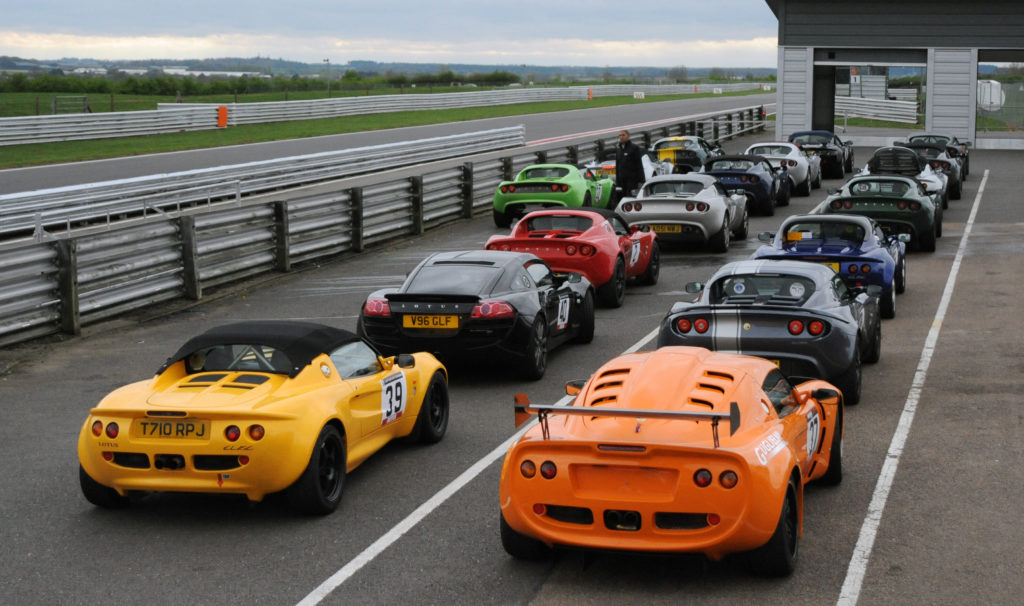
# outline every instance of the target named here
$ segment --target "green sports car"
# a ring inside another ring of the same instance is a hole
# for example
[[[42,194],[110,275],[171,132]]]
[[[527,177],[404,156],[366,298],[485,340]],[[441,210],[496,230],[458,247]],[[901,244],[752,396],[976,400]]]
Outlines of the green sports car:
[[[581,169],[569,164],[540,164],[526,167],[511,181],[504,181],[499,184],[493,200],[493,218],[497,227],[508,227],[515,218],[521,217],[532,210],[555,207],[596,207],[607,208],[614,188],[614,179],[601,178],[586,168]]]
[[[884,174],[854,176],[841,189],[829,188],[829,197],[810,212],[814,214],[832,214],[839,213],[863,215],[872,218],[880,224],[887,235],[906,233],[911,234],[911,241],[920,250],[932,253],[936,248],[936,239],[942,235],[942,208],[915,178],[897,175]]]

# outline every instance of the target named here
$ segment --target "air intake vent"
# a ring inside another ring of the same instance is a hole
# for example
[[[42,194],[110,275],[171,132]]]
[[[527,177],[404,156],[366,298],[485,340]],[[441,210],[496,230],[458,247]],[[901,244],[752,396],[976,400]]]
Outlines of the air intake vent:
[[[731,382],[735,380],[733,375],[719,371],[705,370],[705,376],[710,377],[714,377],[723,379],[727,380]]]
[[[718,392],[724,394],[725,390],[722,386],[707,383],[699,383],[698,386],[700,388]]]
[[[260,375],[240,375],[233,380],[232,383],[236,384],[259,385],[269,380],[269,377]]]

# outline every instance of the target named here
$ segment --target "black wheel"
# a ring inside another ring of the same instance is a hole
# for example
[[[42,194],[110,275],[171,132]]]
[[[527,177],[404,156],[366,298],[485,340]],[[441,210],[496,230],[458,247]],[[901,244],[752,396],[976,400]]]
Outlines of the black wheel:
[[[812,189],[820,189],[822,185],[822,177],[820,168],[819,166],[819,170],[812,184]]]
[[[534,321],[526,356],[522,362],[522,374],[525,379],[532,380],[538,380],[542,378],[546,370],[547,352],[547,324],[545,318],[539,314]]]
[[[588,290],[580,307],[580,321],[579,332],[575,338],[576,342],[585,344],[592,342],[595,328],[595,307],[594,298],[592,292]]]
[[[589,191],[585,193],[585,195],[582,204],[583,207],[590,207],[594,204],[593,203],[592,197]]]
[[[763,215],[768,216],[773,216],[775,213],[776,200],[776,196],[772,193],[762,206],[761,210]]]
[[[780,183],[777,201],[777,206],[789,206],[793,191],[790,186],[791,181],[787,178],[784,183]],[[783,187],[785,187],[785,193],[783,193]]]
[[[942,206],[943,210],[948,208],[949,198],[949,194],[948,189],[944,191],[943,190],[942,202]]]
[[[542,560],[551,556],[551,549],[542,542],[519,533],[509,526],[503,515],[500,515],[500,533],[502,545],[508,554],[517,559],[530,560]]]
[[[871,345],[867,355],[863,358],[863,362],[868,363],[875,363],[879,361],[881,353],[882,335],[881,321],[876,323],[874,332],[872,336]]]
[[[298,512],[313,515],[323,515],[333,512],[341,501],[347,466],[346,445],[343,437],[333,425],[326,425],[321,431],[316,441],[306,468],[297,481],[287,489],[287,496],[290,506]]]
[[[859,403],[861,395],[862,377],[862,368],[861,345],[859,341],[855,345],[853,359],[848,369],[833,382],[835,386],[839,388],[843,395],[844,403],[848,405],[855,405]]]
[[[932,230],[926,231],[920,234],[918,245],[920,250],[926,252],[934,252],[936,249],[936,241],[938,229],[938,223],[936,222]],[[938,216],[935,221],[939,221]]]
[[[724,253],[728,252],[730,241],[730,230],[728,226],[728,218],[726,217],[719,232],[712,236],[709,241],[709,246],[713,252]]]
[[[787,488],[776,529],[767,543],[759,548],[750,552],[748,558],[752,569],[757,575],[772,577],[782,577],[790,575],[795,569],[798,551],[798,516],[795,486],[791,480]]]
[[[940,209],[936,216],[935,223],[935,238],[941,238],[943,234],[943,216],[944,214]]]
[[[493,220],[496,226],[500,228],[506,228],[510,226],[512,221],[512,217],[508,213],[494,209],[493,212]]]
[[[658,281],[660,273],[660,247],[657,241],[653,241],[648,263],[644,273],[640,277],[639,282],[644,285],[656,285]]]
[[[889,289],[889,293],[883,293],[880,302],[880,313],[883,318],[890,319],[895,317],[896,313],[896,291],[894,287]]]
[[[738,240],[743,240],[747,238],[749,231],[749,212],[745,204],[742,210],[742,217],[740,225],[733,233],[734,237]]]
[[[110,509],[127,507],[129,503],[128,497],[122,496],[114,489],[96,482],[80,464],[79,471],[79,476],[81,489],[83,494],[87,501],[96,506]]]
[[[960,200],[962,197],[962,184],[959,180],[954,184],[954,188],[951,193],[951,198],[955,200]]]
[[[800,196],[809,196],[811,192],[811,181],[809,171],[807,177],[799,186],[795,187],[796,194]]]
[[[905,256],[898,264],[896,268],[896,274],[894,279],[895,289],[898,294],[904,293],[906,289],[906,259]]]
[[[853,155],[851,154],[846,160],[844,165],[843,170],[844,175],[848,173],[853,173]]]
[[[837,485],[842,482],[843,474],[842,462],[843,446],[843,407],[839,406],[837,410],[837,416],[830,449],[828,468],[823,476],[819,480],[822,484],[829,485]]]
[[[444,374],[440,371],[436,371],[430,381],[413,430],[409,437],[411,441],[429,444],[438,443],[445,434],[449,418],[449,395],[447,383]]]
[[[616,308],[621,307],[624,301],[626,284],[626,272],[624,260],[618,256],[615,266],[612,277],[609,281],[598,288],[598,296],[602,305],[606,307]]]

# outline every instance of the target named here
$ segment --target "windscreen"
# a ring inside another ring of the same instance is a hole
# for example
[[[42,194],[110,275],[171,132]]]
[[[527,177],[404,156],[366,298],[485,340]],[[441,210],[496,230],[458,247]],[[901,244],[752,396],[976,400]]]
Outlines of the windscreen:
[[[785,243],[794,243],[814,241],[841,241],[859,244],[865,239],[865,229],[860,225],[853,223],[830,221],[817,222],[813,221],[802,221],[792,223],[786,226],[783,235]]]
[[[828,144],[831,139],[827,136],[819,134],[802,134],[793,138],[791,142],[803,144],[817,145]]]
[[[809,298],[814,291],[814,281],[801,276],[768,274],[732,275],[719,279],[712,286],[710,292],[711,302],[715,304],[774,303],[801,304]]]
[[[406,293],[458,294],[467,295],[473,295],[482,294],[490,291],[491,284],[498,278],[502,269],[491,266],[464,264],[437,264],[423,267],[412,277],[405,290]]]
[[[767,156],[788,156],[793,150],[789,146],[767,145],[763,146],[757,146],[750,149],[747,153],[756,155]]]
[[[579,216],[543,215],[530,218],[527,221],[527,227],[528,231],[559,231],[563,230],[574,231],[584,231],[592,227],[593,222],[589,217]]]
[[[717,160],[710,163],[710,170],[725,170],[748,171],[754,166],[754,163],[748,160]]]
[[[903,196],[911,189],[912,185],[904,181],[892,180],[867,180],[854,182],[850,186],[850,194],[853,196]]]
[[[654,151],[673,149],[688,149],[697,145],[694,141],[685,139],[683,140],[672,140],[655,142]]]
[[[703,190],[705,186],[703,183],[694,181],[659,181],[655,182],[648,182],[644,187],[645,195],[668,194],[676,194],[691,195],[696,194]]]
[[[536,168],[531,168],[524,170],[519,179],[563,178],[569,175],[569,169],[564,167],[540,167]]]

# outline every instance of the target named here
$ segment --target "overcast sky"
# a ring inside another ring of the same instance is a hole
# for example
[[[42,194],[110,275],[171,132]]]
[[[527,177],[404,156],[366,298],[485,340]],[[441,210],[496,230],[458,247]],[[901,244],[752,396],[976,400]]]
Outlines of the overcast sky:
[[[577,2],[518,0],[495,1],[415,0],[358,1],[338,0],[176,0],[157,2],[142,0],[106,0],[99,2],[41,0],[9,1],[0,12],[0,54],[48,61],[68,57],[107,59],[180,59],[259,56],[314,63],[329,59],[333,65],[355,60],[390,62],[611,66],[776,67],[777,61],[777,21],[764,0],[583,1]]]

